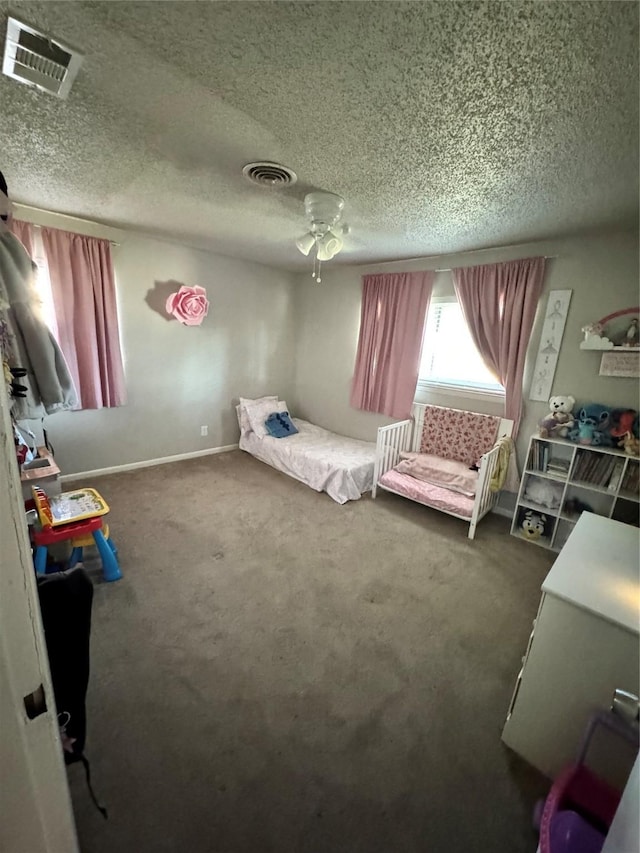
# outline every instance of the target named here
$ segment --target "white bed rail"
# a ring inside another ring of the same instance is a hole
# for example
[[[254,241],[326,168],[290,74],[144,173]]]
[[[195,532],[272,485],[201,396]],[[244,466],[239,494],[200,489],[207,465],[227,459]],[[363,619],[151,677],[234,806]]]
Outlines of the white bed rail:
[[[487,452],[481,457],[475,498],[468,535],[470,539],[474,538],[477,523],[494,507],[498,499],[499,491],[492,491],[490,487],[497,466],[500,446],[497,442],[492,449]]]
[[[400,458],[400,452],[409,450],[420,453],[426,404],[414,403],[412,410],[412,418],[378,429],[372,498],[376,497],[378,484],[385,473],[397,465]],[[500,438],[512,436],[513,421],[502,417],[497,432],[498,440],[494,446],[481,457],[475,496],[471,518],[442,509],[442,511],[469,522],[468,538],[474,539],[477,524],[497,503],[499,491],[491,491],[491,483],[495,474],[500,452]]]
[[[413,434],[413,419],[408,419],[378,429],[372,493],[372,498],[376,499],[377,486],[380,479],[385,473],[397,465],[400,459],[400,452],[410,450]]]

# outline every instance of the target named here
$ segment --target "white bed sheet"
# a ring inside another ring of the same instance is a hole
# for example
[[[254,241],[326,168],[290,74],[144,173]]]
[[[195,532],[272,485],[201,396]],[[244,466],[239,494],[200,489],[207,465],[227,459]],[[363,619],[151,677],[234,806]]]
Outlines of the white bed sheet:
[[[262,461],[304,483],[317,491],[324,491],[334,500],[340,504],[359,499],[363,493],[372,489],[376,444],[341,436],[301,419],[293,418],[293,422],[299,430],[298,434],[279,439],[269,436],[260,439],[251,431],[241,433],[239,447]]]

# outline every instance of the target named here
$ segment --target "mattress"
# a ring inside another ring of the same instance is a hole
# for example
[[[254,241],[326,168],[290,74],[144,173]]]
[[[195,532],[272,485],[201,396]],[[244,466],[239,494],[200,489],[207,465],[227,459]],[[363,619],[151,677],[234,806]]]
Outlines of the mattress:
[[[239,447],[262,461],[318,491],[324,491],[335,501],[340,504],[359,499],[363,493],[372,489],[376,444],[341,436],[301,419],[293,418],[299,434],[279,439],[268,436],[259,439],[253,431],[241,433]]]
[[[445,512],[466,518],[471,518],[474,504],[474,499],[453,491],[424,482],[408,475],[400,473],[392,469],[385,473],[379,481],[379,485],[422,504],[441,510]]]

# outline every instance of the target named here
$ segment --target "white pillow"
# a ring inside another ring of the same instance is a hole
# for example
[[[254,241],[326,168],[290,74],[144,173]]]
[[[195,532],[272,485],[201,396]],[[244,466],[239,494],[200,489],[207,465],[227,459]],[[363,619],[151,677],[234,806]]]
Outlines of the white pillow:
[[[277,404],[278,400],[277,396],[264,396],[264,397],[253,399],[240,397],[239,400],[240,401],[239,405],[236,409],[238,415],[239,423],[242,432],[245,433],[251,431],[252,427],[248,416],[247,407],[248,406],[265,401],[271,401],[275,404]]]
[[[250,424],[251,429],[258,438],[263,438],[268,434],[265,426],[265,422],[269,415],[279,411],[277,398],[257,401],[245,406],[245,410]]]

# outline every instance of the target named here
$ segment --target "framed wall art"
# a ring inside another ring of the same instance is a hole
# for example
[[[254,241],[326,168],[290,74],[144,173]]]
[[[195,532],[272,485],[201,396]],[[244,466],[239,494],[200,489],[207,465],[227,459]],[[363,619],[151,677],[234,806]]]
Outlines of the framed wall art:
[[[550,291],[547,303],[544,322],[529,395],[530,400],[546,402],[550,397],[572,293],[571,289]]]

